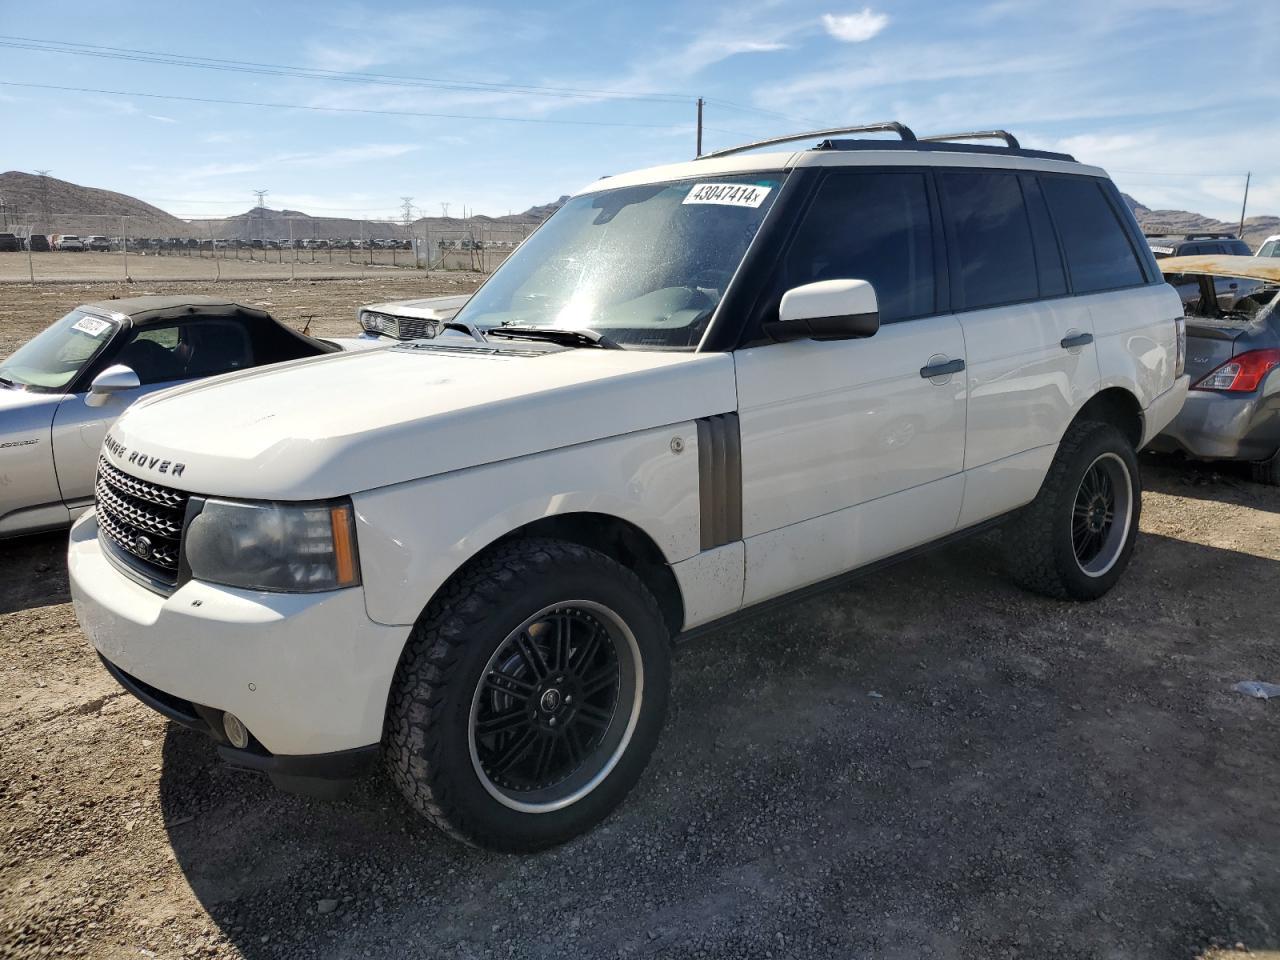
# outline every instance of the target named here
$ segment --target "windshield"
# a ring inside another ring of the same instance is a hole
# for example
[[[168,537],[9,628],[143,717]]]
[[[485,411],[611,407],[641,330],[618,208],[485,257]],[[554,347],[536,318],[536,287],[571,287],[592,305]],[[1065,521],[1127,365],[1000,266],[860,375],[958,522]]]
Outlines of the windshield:
[[[1257,256],[1262,257],[1280,257],[1280,239],[1268,239],[1258,251]]]
[[[534,326],[597,331],[621,346],[648,349],[694,349],[779,190],[782,174],[756,174],[659,183],[613,189],[574,198],[523,243],[454,318],[480,328]]]
[[[20,348],[0,365],[0,379],[9,384],[40,392],[49,392],[66,388],[85,366],[110,340],[117,328],[115,321],[75,309]]]

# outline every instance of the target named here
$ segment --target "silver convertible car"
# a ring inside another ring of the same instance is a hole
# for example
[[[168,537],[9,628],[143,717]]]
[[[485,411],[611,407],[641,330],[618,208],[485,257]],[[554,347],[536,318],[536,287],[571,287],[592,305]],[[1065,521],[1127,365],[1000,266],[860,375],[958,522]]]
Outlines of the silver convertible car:
[[[1280,259],[1239,256],[1193,256],[1161,259],[1157,262],[1167,281],[1182,291],[1194,290],[1193,296],[1182,293],[1186,312],[1186,371],[1193,378],[1183,410],[1150,447],[1155,450],[1178,451],[1197,459],[1250,461],[1256,481],[1280,486],[1280,285]],[[1225,282],[1254,288],[1229,306],[1223,304],[1219,291]]]
[[[107,429],[131,402],[145,395],[182,382],[262,365],[343,350],[343,342],[318,340],[293,331],[260,310],[210,296],[152,297],[106,301],[79,306],[0,362],[0,538],[62,528],[93,503],[97,459]]]

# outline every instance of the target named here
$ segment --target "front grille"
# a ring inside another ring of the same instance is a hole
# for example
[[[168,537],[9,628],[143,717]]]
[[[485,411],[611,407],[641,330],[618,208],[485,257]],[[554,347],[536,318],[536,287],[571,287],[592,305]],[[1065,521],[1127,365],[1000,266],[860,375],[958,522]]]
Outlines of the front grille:
[[[100,457],[95,488],[98,521],[101,533],[117,548],[116,555],[121,561],[147,577],[171,586],[177,582],[182,528],[189,497],[188,493],[130,477]]]
[[[388,333],[395,338],[404,340],[427,339],[436,337],[439,331],[438,321],[422,318],[396,317],[388,317],[389,325]]]

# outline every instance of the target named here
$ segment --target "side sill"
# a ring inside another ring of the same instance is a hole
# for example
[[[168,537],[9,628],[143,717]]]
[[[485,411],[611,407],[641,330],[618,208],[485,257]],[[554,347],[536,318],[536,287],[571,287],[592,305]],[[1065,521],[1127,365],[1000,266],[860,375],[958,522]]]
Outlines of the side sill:
[[[984,533],[1001,525],[1018,511],[1014,510],[999,515],[931,542],[876,561],[786,594],[768,599],[682,632],[674,638],[675,642],[682,643],[761,616],[775,609],[833,590],[853,581],[899,563]]]

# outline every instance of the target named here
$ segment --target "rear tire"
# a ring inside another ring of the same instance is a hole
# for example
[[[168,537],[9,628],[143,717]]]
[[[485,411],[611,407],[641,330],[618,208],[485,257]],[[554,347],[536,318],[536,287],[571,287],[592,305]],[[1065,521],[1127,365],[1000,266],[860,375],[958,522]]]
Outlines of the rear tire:
[[[658,739],[666,711],[670,667],[668,630],[655,598],[635,574],[600,552],[568,542],[529,538],[494,547],[472,562],[433,599],[413,630],[391,689],[383,754],[393,780],[414,808],[456,839],[497,850],[524,853],[561,843],[597,824],[618,805],[638,780]]]
[[[1255,482],[1272,486],[1280,486],[1280,450],[1268,460],[1251,462],[1252,476]]]
[[[1037,498],[1017,514],[1005,528],[1003,537],[1008,569],[1013,579],[1029,590],[1060,599],[1094,600],[1112,589],[1128,564],[1136,537],[1141,505],[1140,476],[1135,452],[1123,434],[1112,424],[1083,420],[1072,425],[1063,438]]]

